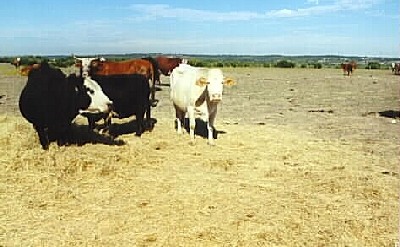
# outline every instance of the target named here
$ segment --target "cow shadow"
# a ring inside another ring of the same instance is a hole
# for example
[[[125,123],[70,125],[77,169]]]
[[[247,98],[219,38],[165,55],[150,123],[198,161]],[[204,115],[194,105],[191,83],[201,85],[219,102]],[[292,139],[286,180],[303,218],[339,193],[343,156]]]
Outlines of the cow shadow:
[[[195,135],[200,136],[203,138],[208,138],[208,134],[207,123],[204,121],[200,119],[196,119],[195,134]],[[189,118],[185,118],[184,121],[183,126],[185,130],[189,133],[190,131],[190,123]],[[215,127],[211,127],[213,128],[213,137],[214,139],[218,139],[218,134],[226,134],[226,132],[224,131],[216,130]],[[175,129],[177,129],[177,124],[175,121]]]
[[[121,135],[128,134],[136,133],[138,129],[138,124],[136,120],[130,120],[132,121],[121,123],[112,123],[109,128],[108,134],[113,137],[115,138]],[[151,118],[150,121],[151,122],[145,121],[145,130],[143,131],[152,131],[157,121],[155,118]]]
[[[86,144],[95,144],[116,145],[123,145],[126,143],[122,140],[117,140],[114,138],[110,136],[104,135],[94,131],[90,130],[87,125],[81,125],[73,123],[71,126],[71,131],[72,133],[70,143],[75,145],[82,146]]]
[[[379,116],[389,118],[394,118],[392,119],[399,118],[400,118],[400,111],[388,110],[387,111],[383,111],[379,112]]]

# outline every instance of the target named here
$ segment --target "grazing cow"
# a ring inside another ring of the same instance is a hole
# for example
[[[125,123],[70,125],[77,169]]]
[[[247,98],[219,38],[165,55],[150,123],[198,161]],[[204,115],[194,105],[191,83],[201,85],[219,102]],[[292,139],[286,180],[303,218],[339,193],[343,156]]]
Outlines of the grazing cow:
[[[16,70],[17,69],[20,67],[21,63],[21,58],[19,57],[17,57],[10,63],[15,66]]]
[[[116,62],[110,61],[106,61],[105,59],[91,58],[76,58],[78,62],[76,63],[79,68],[80,66],[82,76],[92,76],[97,75],[104,76],[113,75],[140,74],[146,77],[151,88],[151,100],[152,106],[156,106],[157,102],[155,98],[155,81],[159,80],[159,75],[156,61],[151,58],[141,59],[135,59]]]
[[[391,65],[392,69],[392,73],[394,73],[396,75],[400,75],[400,63],[392,63]]]
[[[58,69],[50,68],[47,63],[41,63],[39,68],[32,69],[28,76],[28,80],[20,95],[19,104],[20,111],[23,117],[29,121],[37,132],[39,137],[40,143],[43,149],[48,149],[50,142],[57,141],[57,145],[62,145],[69,144],[71,140],[71,121],[81,112],[109,112],[112,103],[95,82],[80,78],[73,74],[67,77]]]
[[[212,69],[198,68],[185,64],[183,64],[173,70],[171,74],[171,81],[170,85],[171,89],[170,96],[176,111],[177,130],[178,134],[182,133],[182,125],[184,122],[185,113],[187,113],[189,117],[190,130],[189,130],[191,141],[194,144],[194,133],[196,122],[197,113],[200,113],[207,124],[208,134],[208,144],[212,145],[214,144],[213,131],[214,123],[217,112],[217,105],[222,100],[223,84],[232,85],[233,81],[229,79],[224,79],[222,71],[219,69]]]
[[[158,65],[158,68],[163,75],[168,76],[171,74],[172,70],[179,66],[179,64],[186,64],[187,62],[187,60],[182,58],[172,58],[163,56],[159,56],[155,58],[155,59]],[[159,83],[160,84],[161,84],[160,80]]]
[[[345,75],[347,73],[348,76],[350,76],[356,68],[357,67],[356,62],[353,61],[349,63],[343,63],[342,62],[341,67]]]
[[[111,117],[115,116],[119,118],[127,118],[134,115],[136,116],[137,127],[136,132],[136,136],[141,136],[145,129],[144,121],[144,115],[146,112],[147,123],[150,124],[150,102],[149,98],[150,94],[150,89],[148,81],[145,76],[138,74],[127,75],[121,74],[123,75],[110,75],[106,76],[100,75],[95,75],[91,78],[96,81],[101,87],[104,92],[113,102],[113,111],[114,115],[106,114],[100,114],[104,120],[106,125],[107,130],[111,123]],[[88,118],[90,128],[94,128],[95,120],[99,119],[98,114],[89,114],[91,113],[83,115]]]

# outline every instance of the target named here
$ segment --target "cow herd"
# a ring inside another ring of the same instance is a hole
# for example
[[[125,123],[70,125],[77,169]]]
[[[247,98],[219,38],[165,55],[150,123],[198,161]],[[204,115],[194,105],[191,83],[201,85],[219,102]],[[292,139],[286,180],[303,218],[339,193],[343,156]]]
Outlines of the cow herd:
[[[155,58],[135,59],[117,62],[106,61],[102,58],[81,58],[75,57],[76,65],[79,69],[79,73],[66,76],[60,69],[52,68],[45,62],[32,67],[28,74],[28,80],[20,95],[19,106],[22,116],[32,124],[38,135],[40,143],[43,149],[48,149],[51,142],[56,141],[58,145],[67,145],[72,143],[72,121],[79,114],[87,118],[89,131],[97,130],[96,122],[102,119],[105,123],[98,133],[107,134],[113,118],[128,118],[135,115],[137,125],[135,134],[140,137],[143,132],[154,128],[154,124],[151,118],[151,108],[157,106],[155,84],[161,84],[160,74],[170,76],[170,98],[176,111],[177,132],[182,134],[182,126],[186,113],[190,121],[190,142],[194,143],[195,118],[200,117],[207,124],[209,145],[214,145],[213,127],[217,111],[217,105],[222,99],[223,85],[232,85],[234,81],[224,78],[221,69],[210,69],[194,67],[188,64],[185,59],[160,56]]]

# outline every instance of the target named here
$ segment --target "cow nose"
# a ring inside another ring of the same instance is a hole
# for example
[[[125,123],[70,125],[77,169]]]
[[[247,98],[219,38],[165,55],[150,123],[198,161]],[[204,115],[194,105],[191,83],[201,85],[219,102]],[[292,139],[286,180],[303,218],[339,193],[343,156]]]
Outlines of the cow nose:
[[[211,96],[211,100],[214,101],[221,101],[222,99],[222,95],[220,94],[212,94]]]

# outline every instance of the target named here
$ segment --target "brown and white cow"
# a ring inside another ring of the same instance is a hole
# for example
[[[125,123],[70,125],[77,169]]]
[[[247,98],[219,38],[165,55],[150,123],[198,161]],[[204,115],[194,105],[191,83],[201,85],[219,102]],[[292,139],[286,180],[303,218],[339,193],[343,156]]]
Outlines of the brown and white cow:
[[[393,63],[391,64],[392,72],[393,73],[396,75],[400,75],[400,63]]]
[[[191,143],[194,143],[195,139],[194,130],[195,132],[196,118],[200,117],[207,123],[208,137],[208,144],[214,145],[213,129],[217,111],[217,106],[222,99],[223,85],[232,85],[234,80],[228,79],[224,79],[223,72],[219,69],[210,69],[193,67],[186,64],[182,64],[173,70],[170,77],[171,77],[170,88],[171,89],[170,96],[176,111],[177,130],[178,134],[182,134],[182,127],[185,115],[187,113],[189,117],[189,122]]]

